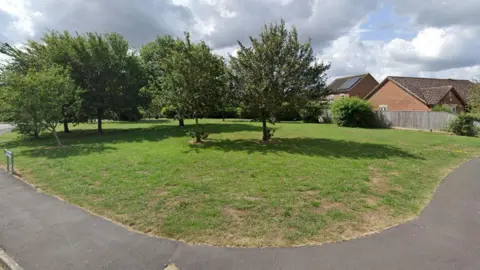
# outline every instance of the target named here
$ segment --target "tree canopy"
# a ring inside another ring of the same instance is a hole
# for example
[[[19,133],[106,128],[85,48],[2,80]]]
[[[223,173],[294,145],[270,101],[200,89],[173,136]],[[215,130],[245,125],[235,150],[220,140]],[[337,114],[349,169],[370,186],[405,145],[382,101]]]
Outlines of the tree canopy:
[[[114,33],[102,35],[95,33],[88,33],[84,36],[77,36],[73,45],[73,54],[72,69],[78,73],[76,81],[85,91],[82,100],[82,112],[83,116],[92,119],[97,119],[98,127],[98,132],[102,134],[102,120],[107,112],[120,113],[131,108],[136,106],[138,94],[143,82],[142,71],[139,61],[132,50],[130,50],[128,43],[121,35]]]
[[[64,116],[64,108],[58,105],[70,103],[69,109],[75,110],[76,102],[72,102],[78,94],[77,89],[74,83],[70,78],[69,71],[61,67],[56,66],[46,67],[38,69],[29,68],[25,74],[17,72],[8,71],[2,76],[6,83],[6,86],[0,88],[2,103],[5,106],[4,111],[12,120],[21,133],[38,137],[41,131],[46,130],[51,131],[59,146],[61,143],[57,135],[56,128],[58,124],[63,122]]]
[[[204,114],[213,109],[214,109],[220,99],[221,91],[226,87],[225,74],[225,67],[224,60],[220,57],[213,54],[211,50],[204,42],[196,43],[191,42],[189,34],[185,33],[185,40],[178,40],[178,48],[169,52],[163,63],[163,69],[164,73],[161,79],[162,94],[167,102],[181,109],[187,114],[191,115],[195,119],[196,125],[195,136],[196,142],[200,142],[202,134],[197,120]]]
[[[283,20],[278,24],[267,24],[258,38],[250,37],[251,46],[246,46],[239,42],[240,49],[235,56],[231,56],[230,67],[231,67],[230,78],[244,103],[257,114],[263,125],[263,140],[266,141],[270,139],[271,134],[267,128],[267,121],[272,118],[284,102],[290,102],[299,106],[306,103],[310,99],[321,99],[327,95],[326,82],[326,72],[330,66],[322,63],[317,60],[312,48],[310,42],[300,43],[296,29],[288,30]]]

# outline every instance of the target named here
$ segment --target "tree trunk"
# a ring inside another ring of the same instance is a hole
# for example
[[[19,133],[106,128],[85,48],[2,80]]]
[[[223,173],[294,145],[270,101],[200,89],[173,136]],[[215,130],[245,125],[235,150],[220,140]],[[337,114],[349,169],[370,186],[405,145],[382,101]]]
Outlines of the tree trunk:
[[[179,127],[184,127],[184,119],[183,118],[180,118],[178,119],[179,123]]]
[[[201,143],[200,131],[198,122],[198,118],[199,117],[195,116],[195,129],[196,143]]]
[[[103,115],[103,111],[102,109],[98,109],[97,112],[97,130],[99,135],[102,135],[103,134],[102,121]]]
[[[261,118],[263,129],[263,136],[262,140],[264,141],[268,141],[269,140],[268,135],[267,122],[264,116],[262,116],[262,120]]]
[[[36,139],[39,139],[39,133],[38,129],[35,128],[33,137]]]
[[[53,129],[52,127],[52,133],[57,142],[57,146],[62,146],[61,142],[56,131],[56,130],[55,126]]]
[[[34,139],[38,139],[40,138],[39,135],[39,131],[38,124],[35,119],[33,122],[33,130],[34,134],[33,135]]]
[[[69,126],[68,125],[68,121],[66,120],[65,119],[63,123],[64,127],[64,133],[70,133]]]

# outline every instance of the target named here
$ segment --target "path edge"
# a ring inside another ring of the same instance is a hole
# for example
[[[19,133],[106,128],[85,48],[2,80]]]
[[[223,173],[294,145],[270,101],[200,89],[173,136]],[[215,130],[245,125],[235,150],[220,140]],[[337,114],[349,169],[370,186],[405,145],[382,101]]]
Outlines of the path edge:
[[[440,180],[436,183],[436,187],[432,191],[427,197],[423,205],[416,214],[413,215],[404,219],[399,223],[377,230],[370,231],[360,235],[352,237],[341,239],[334,241],[330,241],[315,243],[309,243],[290,246],[263,246],[259,247],[243,246],[234,246],[227,245],[221,246],[187,241],[182,239],[176,239],[144,232],[136,229],[105,216],[96,213],[89,209],[71,202],[67,199],[43,190],[26,179],[20,171],[10,175],[16,180],[25,184],[37,192],[58,200],[69,205],[77,208],[91,215],[112,223],[134,233],[162,240],[172,241],[178,244],[182,244],[193,247],[200,246],[218,248],[252,249],[273,249],[296,248],[300,248],[335,244],[366,238],[407,224],[417,220],[431,203],[440,186],[448,177],[453,172],[469,162],[480,158],[480,155],[473,155],[446,169],[446,171]],[[10,270],[25,270],[22,268],[13,268]],[[3,171],[8,173],[4,168]],[[0,258],[0,265],[1,263],[1,256]],[[0,247],[0,253],[2,250]]]
[[[11,257],[2,249],[0,247],[0,266],[2,266],[8,270],[23,270],[23,268]]]

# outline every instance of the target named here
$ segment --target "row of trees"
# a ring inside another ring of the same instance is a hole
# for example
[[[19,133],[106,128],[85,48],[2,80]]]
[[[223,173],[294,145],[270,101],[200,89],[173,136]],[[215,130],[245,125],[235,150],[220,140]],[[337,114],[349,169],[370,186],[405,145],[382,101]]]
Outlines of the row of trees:
[[[98,133],[102,134],[102,119],[137,120],[141,119],[140,110],[159,112],[164,107],[174,108],[181,127],[185,118],[194,118],[196,125],[193,134],[198,143],[204,135],[198,120],[214,111],[220,111],[231,106],[239,106],[252,113],[263,123],[263,140],[269,140],[271,136],[267,125],[286,103],[303,110],[317,110],[323,104],[327,91],[325,81],[329,66],[317,60],[309,42],[301,43],[295,28],[287,29],[285,22],[267,24],[257,38],[251,37],[249,46],[240,43],[237,54],[226,59],[214,54],[205,42],[192,42],[188,33],[182,38],[160,36],[137,51],[131,48],[126,40],[117,33],[102,34],[92,33],[72,35],[67,32],[47,32],[40,41],[29,41],[19,49],[6,44],[0,44],[0,53],[9,56],[9,62],[1,69],[0,80],[5,83],[0,89],[3,115],[14,122],[22,133],[38,137],[43,130],[50,130],[60,144],[56,131],[57,126],[63,123],[65,132],[69,132],[68,124],[97,120]]]

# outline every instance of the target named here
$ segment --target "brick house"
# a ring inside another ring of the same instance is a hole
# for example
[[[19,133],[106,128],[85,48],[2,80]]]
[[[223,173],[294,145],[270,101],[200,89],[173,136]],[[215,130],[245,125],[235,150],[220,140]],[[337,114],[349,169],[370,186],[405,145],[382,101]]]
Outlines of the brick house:
[[[453,112],[463,112],[467,103],[468,90],[474,85],[471,81],[465,80],[442,79],[428,78],[399,77],[389,76],[367,95],[363,98],[371,102],[375,110],[390,111],[431,111],[435,105],[445,105],[450,107]]]
[[[328,87],[331,94],[326,98],[331,102],[332,102],[341,98],[352,97],[356,97],[363,98],[375,88],[378,84],[378,82],[371,74],[367,73],[367,74],[358,75],[339,78],[335,79]]]

